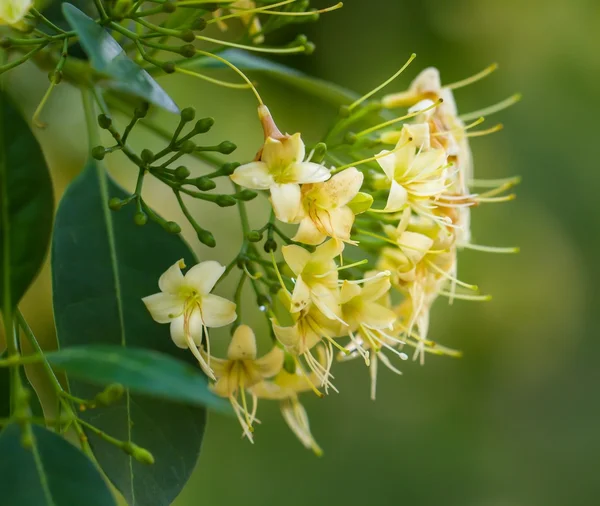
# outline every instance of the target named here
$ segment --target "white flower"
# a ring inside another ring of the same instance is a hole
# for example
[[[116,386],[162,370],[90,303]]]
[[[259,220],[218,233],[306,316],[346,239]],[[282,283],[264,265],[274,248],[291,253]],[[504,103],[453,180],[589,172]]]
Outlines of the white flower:
[[[225,271],[225,267],[215,261],[205,261],[194,266],[184,276],[180,270],[185,267],[183,260],[179,260],[160,276],[158,283],[161,292],[146,297],[142,299],[153,319],[159,323],[170,323],[170,331],[173,342],[180,348],[189,348],[198,360],[202,368],[209,377],[214,378],[210,365],[203,359],[198,350],[202,343],[203,334],[207,333],[207,346],[209,346],[207,328],[213,328],[222,327],[231,323],[236,319],[236,305],[227,299],[210,293],[219,279]]]
[[[259,108],[259,114],[265,134],[265,142],[255,161],[238,167],[230,177],[234,183],[247,188],[262,190],[270,190],[272,206],[278,219],[284,222],[293,223],[301,209],[301,193],[300,184],[324,182],[331,176],[329,170],[322,165],[304,161],[305,153],[305,147],[299,132],[291,136],[282,134],[277,128],[267,107],[262,104]]]
[[[22,21],[33,5],[33,0],[2,0],[0,3],[0,25],[15,25]]]

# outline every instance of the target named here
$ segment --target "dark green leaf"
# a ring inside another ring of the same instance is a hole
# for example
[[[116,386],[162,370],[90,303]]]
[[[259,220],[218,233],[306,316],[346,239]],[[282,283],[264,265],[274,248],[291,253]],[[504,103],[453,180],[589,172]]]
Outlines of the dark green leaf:
[[[334,106],[348,105],[358,98],[357,94],[342,87],[320,79],[309,76],[293,68],[253,55],[241,50],[233,49],[220,53],[221,56],[244,71],[261,73],[279,82],[287,84],[302,92],[322,100]],[[202,56],[183,63],[182,67],[190,69],[213,68],[226,68],[226,66],[217,60]]]
[[[107,204],[109,197],[125,198],[126,193],[108,178],[102,166],[91,160],[81,174],[68,188],[59,206],[53,239],[52,256],[54,311],[59,343],[62,347],[97,344],[148,348],[187,360],[191,358],[189,353],[175,347],[170,339],[168,325],[155,324],[140,298],[158,291],[158,276],[181,257],[191,265],[195,264],[191,251],[179,236],[169,234],[153,222],[139,228],[133,224],[134,206],[127,206],[118,212],[111,211]],[[204,408],[172,403],[128,393],[121,402],[110,407],[89,410],[82,414],[87,420],[118,439],[130,440],[152,452],[156,465],[147,466],[137,462],[113,446],[90,434],[90,442],[103,469],[130,504],[158,506],[170,504],[188,479],[198,458],[205,426],[206,413]],[[74,379],[69,382],[73,395],[91,399],[101,390]]]
[[[57,352],[48,353],[46,357],[54,367],[66,372],[70,378],[74,378],[101,385],[119,383],[134,392],[176,401],[228,410],[226,402],[209,391],[206,376],[201,373],[199,368],[177,360],[167,355],[142,348],[126,348],[115,346],[88,345],[66,348]]]
[[[110,87],[142,98],[171,112],[179,112],[178,107],[168,95],[147,72],[129,58],[118,43],[104,28],[97,24],[88,16],[71,4],[65,3],[62,8],[65,17],[71,26],[78,34],[80,43],[88,55],[94,69],[112,78],[106,84]]]
[[[10,415],[10,370],[8,367],[0,367],[0,418],[8,418]],[[23,386],[29,390],[31,394],[30,401],[30,405],[32,416],[39,417],[43,417],[43,411],[39,400],[36,393],[25,374],[25,373],[22,367],[20,371]],[[6,352],[0,354],[0,359],[6,358]]]
[[[21,441],[21,431],[18,425],[11,424],[0,435],[0,472],[2,503],[9,506],[115,506],[115,501],[107,485],[94,465],[83,453],[58,435],[39,426],[32,426],[33,438],[33,446],[28,449],[24,448]]]
[[[37,274],[43,262],[48,246],[52,224],[53,208],[53,194],[50,176],[42,151],[28,126],[5,95],[0,90],[0,309],[8,296],[10,306],[16,306]]]

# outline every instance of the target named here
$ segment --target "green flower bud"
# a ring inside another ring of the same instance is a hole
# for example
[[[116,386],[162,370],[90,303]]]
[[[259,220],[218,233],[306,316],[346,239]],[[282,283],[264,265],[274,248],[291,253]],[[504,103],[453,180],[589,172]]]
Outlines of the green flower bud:
[[[296,38],[293,43],[293,45],[306,45],[308,42],[308,37],[304,34],[299,34]]]
[[[230,195],[220,195],[216,198],[215,202],[218,206],[223,207],[228,207],[236,205],[236,199]]]
[[[355,144],[358,139],[357,135],[353,132],[347,132],[344,137],[344,143],[349,144]]]
[[[236,162],[228,162],[230,163],[226,163],[220,168],[220,172],[221,172],[225,175],[231,175],[234,171],[236,168],[240,166],[240,163]]]
[[[216,246],[216,241],[213,235],[210,231],[204,230],[199,230],[197,234],[199,241],[207,246],[212,248]]]
[[[116,197],[114,197],[109,200],[108,205],[111,210],[116,211],[120,210],[123,206],[123,201]]]
[[[251,190],[245,189],[243,190],[237,194],[237,198],[240,200],[244,201],[248,201],[252,200],[258,195],[257,192]]]
[[[195,41],[195,35],[193,31],[191,30],[186,30],[182,31],[179,37],[179,38],[185,42],[191,43]]]
[[[315,146],[312,158],[311,157],[311,162],[317,163],[321,163],[324,159],[325,156],[327,152],[327,146],[325,143],[321,142]]]
[[[11,46],[12,48],[12,43],[8,37],[2,37],[0,40],[0,48],[5,49],[9,49]]]
[[[191,25],[191,29],[195,31],[201,31],[205,29],[207,25],[207,24],[206,20],[202,17],[198,17],[193,21]]]
[[[265,241],[264,248],[265,252],[269,253],[271,252],[275,252],[277,249],[277,242],[272,238],[270,238]]]
[[[175,12],[176,9],[176,5],[172,2],[168,1],[164,3],[162,7],[163,12],[167,13],[171,13]]]
[[[196,48],[191,44],[185,44],[180,47],[179,53],[183,56],[187,58],[190,58],[196,55]]]
[[[196,145],[193,141],[189,140],[187,140],[180,146],[179,150],[184,153],[189,154],[193,152],[196,147]]]
[[[175,177],[179,180],[183,180],[187,178],[190,174],[190,172],[188,168],[184,166],[179,166],[175,171],[174,173]]]
[[[91,155],[94,159],[98,160],[102,160],[104,159],[106,154],[106,150],[104,146],[95,146],[91,151]]]
[[[173,62],[166,62],[161,65],[162,70],[166,73],[169,74],[170,74],[174,73],[176,69],[175,63]]]
[[[192,107],[186,107],[188,108],[184,108],[181,112],[181,120],[185,122],[190,122],[194,120],[196,112],[194,108]]]
[[[294,357],[290,354],[286,352],[284,355],[284,361],[283,366],[284,370],[290,374],[295,374],[296,370],[296,361]]]
[[[316,48],[316,45],[312,42],[307,42],[304,46],[304,54],[309,55],[313,54]]]
[[[150,465],[154,464],[155,460],[153,456],[149,451],[134,444],[135,443],[127,442],[123,444],[122,448],[124,452],[131,456],[139,462],[145,464]]]
[[[98,125],[103,129],[109,129],[112,125],[112,120],[108,116],[104,114],[100,114],[97,119],[98,121]]]
[[[201,191],[209,191],[215,188],[216,187],[216,183],[211,179],[206,177],[198,177],[194,182],[195,186]]]
[[[94,401],[97,405],[105,406],[109,406],[117,402],[121,399],[125,392],[125,388],[120,384],[111,384],[106,387],[103,391],[95,396]]]
[[[195,125],[194,130],[195,133],[205,133],[209,131],[212,127],[214,124],[214,119],[210,117],[209,117],[198,120]]]
[[[142,212],[137,212],[134,216],[134,223],[139,226],[142,226],[146,224],[148,220],[148,217],[146,213]]]
[[[137,118],[143,118],[147,115],[149,108],[149,103],[144,101],[141,105],[134,110],[134,116]]]
[[[170,221],[166,223],[166,230],[170,233],[175,234],[179,234],[181,231],[181,227],[176,223],[172,221]]]
[[[226,155],[230,154],[237,149],[237,146],[233,143],[229,141],[224,141],[219,144],[218,149],[219,152]]]
[[[153,162],[155,158],[153,152],[148,149],[143,149],[140,155],[142,160],[146,163],[149,164]]]
[[[62,80],[63,75],[62,71],[60,71],[54,70],[48,74],[48,79],[55,84],[59,84]]]
[[[253,230],[249,232],[248,233],[246,237],[247,237],[248,241],[253,242],[258,242],[263,239],[262,238],[262,233],[257,230]]]
[[[359,214],[369,210],[373,203],[373,197],[369,194],[363,192],[359,192],[348,204],[348,206],[354,214]]]

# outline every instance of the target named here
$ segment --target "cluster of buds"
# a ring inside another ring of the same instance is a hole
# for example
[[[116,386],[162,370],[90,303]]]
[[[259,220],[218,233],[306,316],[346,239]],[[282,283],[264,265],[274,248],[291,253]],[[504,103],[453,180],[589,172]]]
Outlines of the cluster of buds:
[[[331,160],[318,145],[308,154],[300,134],[283,134],[277,127],[267,107],[261,103],[258,110],[265,140],[253,161],[237,167],[229,177],[238,186],[267,193],[272,209],[271,221],[260,230],[250,232],[251,242],[259,242],[265,229],[271,232],[263,247],[271,259],[258,259],[255,245],[246,246],[241,282],[248,277],[254,282],[261,310],[267,314],[274,342],[270,351],[258,359],[254,331],[240,322],[235,303],[209,293],[227,268],[213,261],[200,263],[183,276],[180,263],[170,268],[158,282],[162,292],[143,299],[156,322],[171,322],[171,335],[176,345],[189,348],[212,381],[215,394],[229,398],[246,436],[252,442],[258,399],[279,400],[288,425],[307,448],[321,452],[311,433],[307,415],[297,396],[307,390],[322,396],[336,389],[331,371],[333,362],[361,357],[370,370],[371,398],[375,398],[379,362],[400,375],[394,360],[408,360],[407,349],[413,348],[413,358],[422,362],[426,353],[460,356],[459,352],[433,342],[428,335],[430,311],[437,298],[487,300],[489,296],[479,294],[477,287],[457,279],[457,253],[464,248],[503,252],[515,249],[493,248],[471,244],[470,209],[484,202],[505,202],[515,196],[502,194],[516,183],[516,179],[495,181],[484,194],[471,193],[468,185],[474,181],[469,137],[494,132],[500,128],[469,132],[482,118],[467,126],[458,114],[452,89],[471,83],[492,70],[449,86],[442,86],[438,70],[429,67],[416,78],[407,91],[385,96],[377,105],[379,109],[408,108],[408,114],[345,137],[356,140],[372,133],[371,146],[390,144],[394,146],[361,160],[327,166],[322,160]],[[235,323],[226,360],[211,355],[207,329]],[[298,225],[294,237],[284,236],[274,221]],[[274,229],[284,241],[279,261],[276,256],[277,244],[271,236]],[[262,282],[276,298],[272,299],[258,291]],[[247,267],[257,261],[263,272]],[[385,129],[402,121],[401,128]]]

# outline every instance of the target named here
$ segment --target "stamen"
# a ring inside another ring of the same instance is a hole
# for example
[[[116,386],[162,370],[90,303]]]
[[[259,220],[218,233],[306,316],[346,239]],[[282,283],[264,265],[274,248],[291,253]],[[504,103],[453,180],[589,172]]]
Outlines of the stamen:
[[[436,133],[431,134],[431,137],[441,136],[455,132],[465,131],[479,125],[485,121],[485,118],[482,116],[470,124],[463,127],[458,127],[447,130],[435,132]]]
[[[512,201],[516,199],[516,194],[511,194],[507,195],[498,197],[477,197],[477,202],[482,203],[499,203]]]
[[[291,294],[287,289],[285,285],[281,274],[278,268],[277,262],[276,262],[274,253],[275,252],[271,251],[271,257],[274,269],[276,273],[276,275],[281,287],[291,300]]]
[[[339,9],[343,7],[343,2],[340,2],[332,6],[318,10],[314,10],[303,12],[298,12],[276,11],[264,11],[261,13],[270,15],[289,16],[311,16],[315,14],[320,14],[334,11]]]
[[[478,286],[473,284],[469,284],[461,281],[447,272],[442,269],[433,262],[425,258],[425,262],[437,272],[443,276],[447,279],[458,285],[463,287],[474,291],[478,291]]]
[[[479,245],[469,243],[461,245],[463,248],[472,250],[477,251],[493,253],[508,254],[518,253],[521,249],[518,247],[498,247]]]
[[[469,181],[469,185],[474,187],[487,188],[493,188],[500,185],[516,185],[520,183],[522,179],[521,176],[514,176],[509,178],[495,179],[486,180],[478,179],[472,179]]]
[[[493,297],[490,295],[475,295],[456,293],[452,293],[442,290],[437,293],[442,296],[449,297],[456,299],[468,301],[490,301]]]
[[[250,432],[254,432],[251,421],[249,412],[248,410],[246,397],[245,392],[245,388],[243,387],[243,383],[241,383],[240,386],[240,391],[242,402],[244,414],[246,422],[248,429]]]
[[[478,137],[487,135],[495,133],[503,129],[503,124],[498,124],[493,127],[486,130],[483,130],[474,132],[470,132],[466,134],[466,137]]]
[[[480,72],[472,76],[448,85],[445,85],[444,88],[452,90],[467,86],[476,82],[488,76],[498,68],[498,64],[494,63],[486,68]]]
[[[249,89],[252,87],[250,85],[246,84],[231,83],[214,78],[192,71],[178,67],[175,70],[176,72],[194,77],[199,78],[206,81],[226,88],[237,89]]]
[[[270,48],[244,45],[200,35],[195,35],[196,39],[221,45],[232,47],[249,51],[274,54],[290,54],[303,53],[307,50],[304,45],[288,48]]]
[[[372,401],[376,400],[376,393],[377,373],[378,367],[377,354],[375,354],[371,363],[370,370],[369,369],[371,380],[371,388],[370,395]]]
[[[387,80],[363,96],[357,100],[348,107],[348,110],[351,111],[366,100],[379,91],[395,80],[410,64],[416,57],[416,55],[414,52],[409,58],[405,64],[392,76]]]
[[[480,194],[475,197],[491,197],[502,193],[515,186],[520,180],[512,180],[501,185],[496,188]]]
[[[245,15],[255,13],[263,13],[268,10],[283,6],[288,4],[293,3],[298,0],[286,0],[281,2],[251,9],[242,9],[238,7],[229,7],[230,10],[235,10],[240,12],[233,13],[213,18],[207,21],[207,24],[224,22],[224,20],[242,16]],[[189,4],[198,3],[193,1],[189,2],[189,1],[178,2],[178,6]],[[227,0],[233,2],[238,0]]]
[[[186,338],[188,345],[188,347],[194,356],[198,361],[203,371],[206,373],[208,377],[214,381],[217,381],[212,370],[208,365],[200,353],[192,339],[191,335],[187,334]]]
[[[459,116],[459,120],[468,121],[477,117],[482,116],[488,116],[506,109],[519,102],[522,98],[522,94],[516,93],[506,99],[491,106],[486,107],[479,110],[464,114]]]
[[[424,109],[414,112],[405,115],[385,122],[379,124],[373,127],[369,128],[357,133],[355,137],[360,137],[394,124],[417,116],[428,111],[433,109],[439,106],[443,101],[442,97],[435,102],[431,105]]]
[[[296,357],[294,357],[296,364],[296,368],[299,369],[301,373],[306,380],[310,387],[313,391],[319,398],[323,398],[324,394],[317,389],[317,388],[306,373]]]
[[[383,277],[387,277],[391,276],[391,272],[389,270],[385,270],[385,271],[378,272],[378,273],[370,277],[357,280],[347,280],[345,281],[351,284],[361,284],[370,281],[378,279]]]

